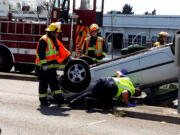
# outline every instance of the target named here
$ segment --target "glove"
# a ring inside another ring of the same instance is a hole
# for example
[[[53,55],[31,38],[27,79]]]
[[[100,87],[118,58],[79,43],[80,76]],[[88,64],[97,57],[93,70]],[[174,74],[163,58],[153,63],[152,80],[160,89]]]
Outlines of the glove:
[[[42,68],[43,71],[47,71],[48,67],[47,65],[43,65]]]
[[[130,107],[136,107],[136,105],[134,104],[128,103],[127,106]]]

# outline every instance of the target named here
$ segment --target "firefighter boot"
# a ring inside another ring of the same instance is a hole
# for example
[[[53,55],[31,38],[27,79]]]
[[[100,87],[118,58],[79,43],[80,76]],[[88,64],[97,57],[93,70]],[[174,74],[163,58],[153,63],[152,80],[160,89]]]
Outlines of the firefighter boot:
[[[59,106],[61,106],[62,103],[64,103],[64,96],[63,98],[62,94],[57,94],[59,95],[55,95],[53,96],[55,101],[58,105]]]
[[[46,107],[50,106],[50,104],[48,100],[46,99],[48,98],[44,98],[40,99],[40,106],[42,106]]]

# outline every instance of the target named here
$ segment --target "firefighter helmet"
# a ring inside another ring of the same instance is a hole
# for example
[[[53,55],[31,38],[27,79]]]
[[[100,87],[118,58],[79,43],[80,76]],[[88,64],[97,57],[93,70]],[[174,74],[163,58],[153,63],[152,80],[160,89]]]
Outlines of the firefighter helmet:
[[[61,23],[57,22],[55,23],[51,23],[46,29],[46,31],[52,31],[61,32]]]
[[[91,24],[90,29],[91,33],[93,31],[98,31],[99,30],[99,26],[96,24]]]
[[[162,37],[168,37],[168,33],[166,32],[159,32],[158,36],[159,38]]]

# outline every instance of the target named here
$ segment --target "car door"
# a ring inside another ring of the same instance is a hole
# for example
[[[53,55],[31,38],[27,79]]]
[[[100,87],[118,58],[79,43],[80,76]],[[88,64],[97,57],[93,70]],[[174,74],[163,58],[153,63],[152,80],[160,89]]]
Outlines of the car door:
[[[143,81],[142,78],[140,71],[139,73],[140,65],[140,54],[138,54],[134,56],[128,58],[125,63],[121,65],[121,70],[124,69],[128,70],[127,71],[127,76],[131,78],[132,81],[135,86],[139,86],[142,82]]]
[[[171,47],[167,47],[163,48],[152,48],[153,50],[146,52],[142,55],[140,57],[140,64],[141,68],[140,70],[143,81],[143,85],[147,86],[151,86],[159,84],[162,84],[163,82],[167,82],[177,77],[177,69],[175,66],[174,61],[174,57],[170,48]]]
[[[95,79],[102,77],[106,77],[115,75],[115,72],[118,71],[126,70],[127,72],[127,76],[129,76],[132,80],[135,85],[141,83],[142,81],[142,77],[141,77],[139,72],[138,71],[140,67],[140,56],[138,55],[132,55],[134,56],[130,56],[123,58],[117,59],[115,60],[101,65],[91,68],[91,76],[93,81],[93,78],[97,78]]]

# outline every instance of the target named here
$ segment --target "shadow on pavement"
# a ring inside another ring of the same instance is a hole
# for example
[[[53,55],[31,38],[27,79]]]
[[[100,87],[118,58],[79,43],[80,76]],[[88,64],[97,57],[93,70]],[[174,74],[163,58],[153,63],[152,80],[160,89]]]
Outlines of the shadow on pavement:
[[[64,112],[71,110],[70,109],[70,108],[65,107],[53,106],[51,107],[41,107],[37,108],[38,112],[39,110],[41,114],[42,113],[44,115],[51,115],[58,116],[62,116],[66,117],[70,115]]]
[[[107,114],[111,113],[112,115],[113,111],[112,109],[114,108],[107,109],[93,108],[87,108],[85,105],[81,104],[79,105],[74,108],[72,108],[70,107],[71,110],[83,110],[87,112],[88,113],[98,113]]]
[[[112,109],[106,110],[102,109],[92,108],[94,109],[86,110],[87,113],[96,113],[109,114],[113,114],[113,113]]]
[[[180,124],[180,117],[166,116],[155,114],[150,114],[138,112],[126,111],[124,111],[126,115],[126,117],[129,117],[139,119],[148,120],[161,122],[165,122],[175,124]]]

